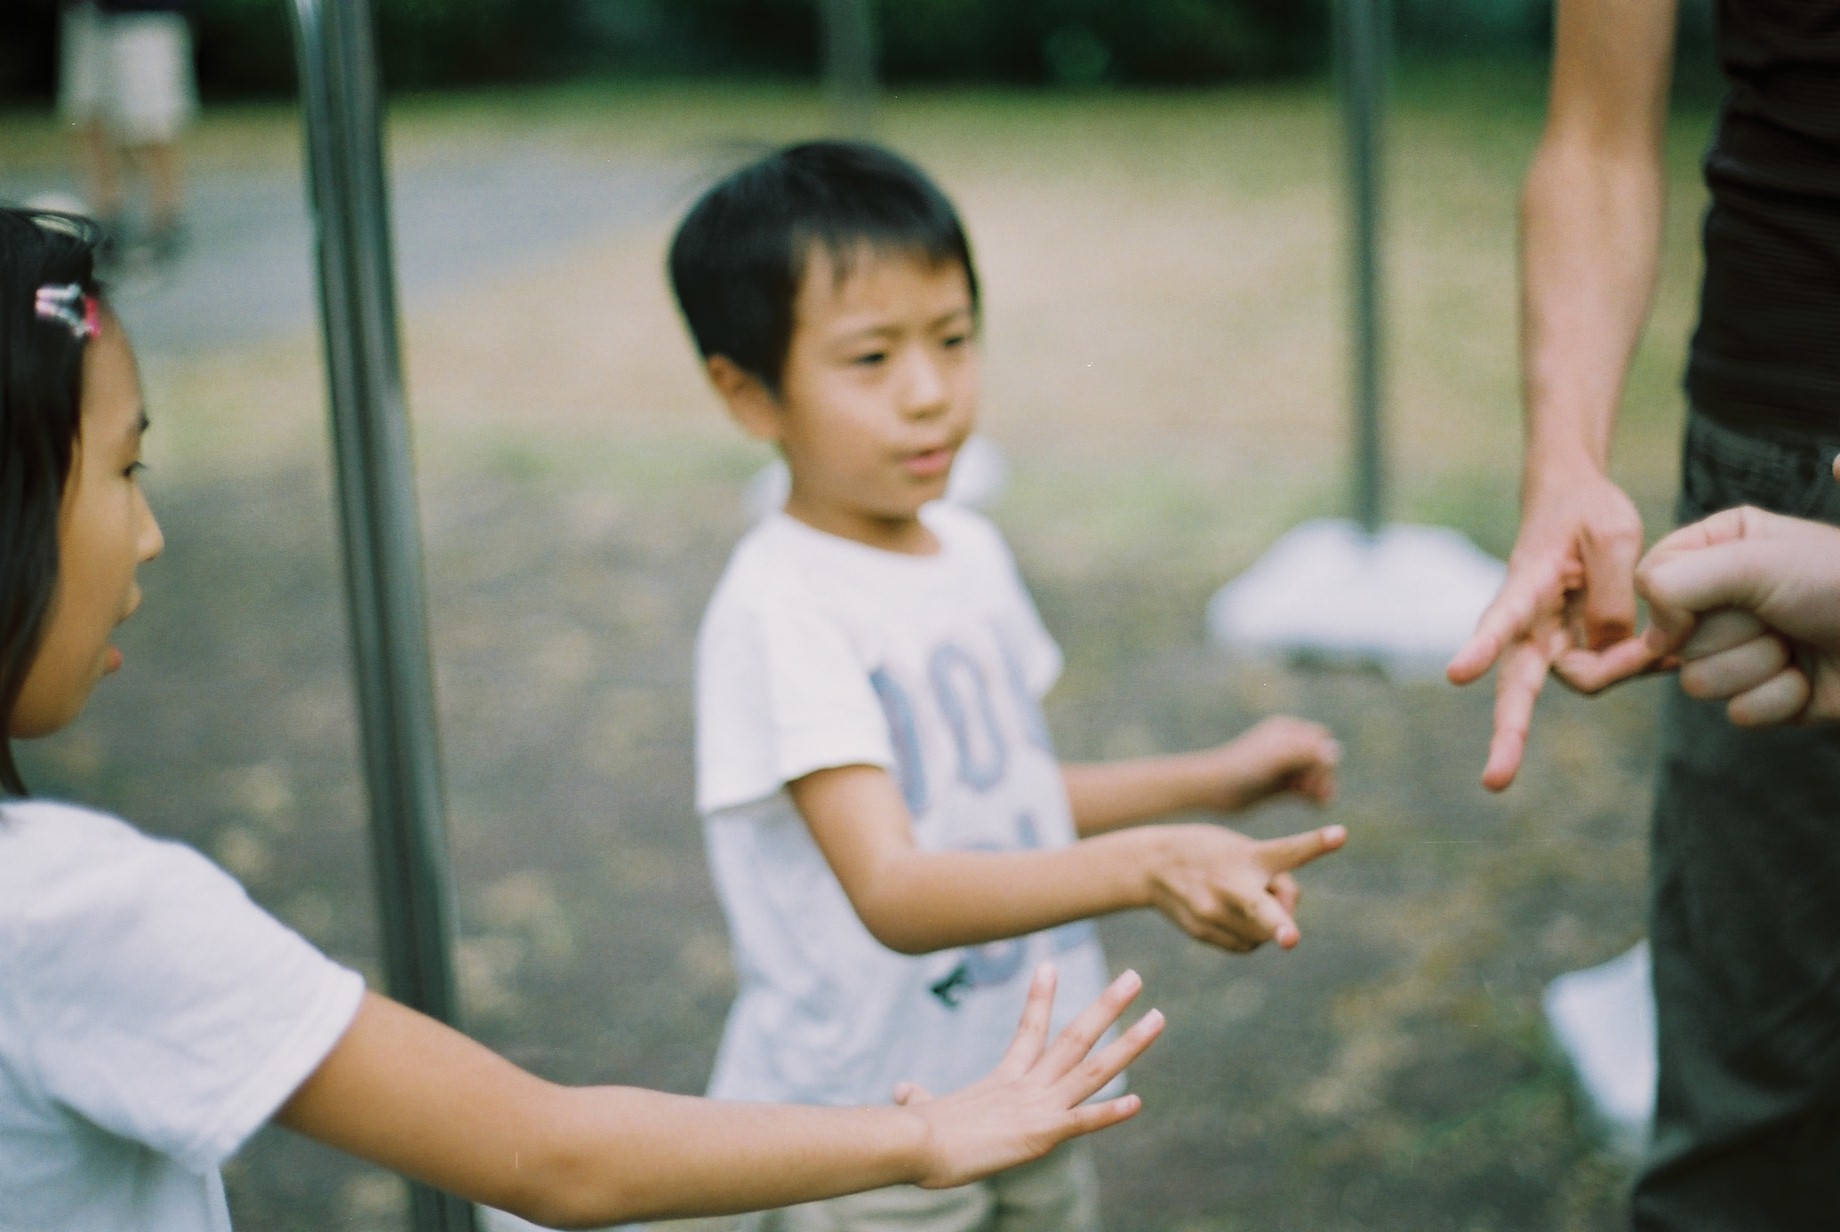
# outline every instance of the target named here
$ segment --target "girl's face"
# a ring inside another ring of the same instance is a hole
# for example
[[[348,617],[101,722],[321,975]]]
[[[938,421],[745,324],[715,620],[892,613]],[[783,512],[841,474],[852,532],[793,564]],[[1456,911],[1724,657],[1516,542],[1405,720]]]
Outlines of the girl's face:
[[[61,502],[59,526],[59,575],[43,640],[32,662],[11,719],[9,736],[28,737],[49,734],[74,720],[101,677],[121,666],[121,653],[108,642],[114,629],[137,609],[141,595],[134,575],[138,566],[158,555],[164,541],[137,482],[142,435],[146,425],[133,354],[116,318],[105,311],[100,335],[85,347],[80,431],[74,445],[71,473]]]

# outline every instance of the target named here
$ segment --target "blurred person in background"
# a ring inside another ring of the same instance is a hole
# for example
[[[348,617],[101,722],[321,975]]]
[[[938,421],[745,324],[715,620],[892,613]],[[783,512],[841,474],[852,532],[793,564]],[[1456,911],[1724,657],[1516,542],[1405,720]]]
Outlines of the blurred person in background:
[[[59,111],[77,129],[89,212],[104,226],[115,258],[130,252],[161,260],[175,257],[183,246],[183,184],[179,139],[196,111],[196,85],[185,0],[63,0],[60,37]],[[129,230],[124,162],[130,162],[146,182],[145,229]]]

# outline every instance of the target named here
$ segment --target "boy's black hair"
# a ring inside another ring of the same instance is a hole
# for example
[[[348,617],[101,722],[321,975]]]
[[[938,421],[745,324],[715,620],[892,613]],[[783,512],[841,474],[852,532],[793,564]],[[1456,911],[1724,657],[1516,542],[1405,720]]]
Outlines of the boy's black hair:
[[[917,167],[890,151],[869,143],[822,141],[784,147],[732,173],[706,192],[684,217],[669,248],[669,273],[677,301],[702,357],[724,356],[778,394],[793,330],[794,303],[815,245],[821,245],[844,269],[857,247],[917,254],[936,264],[958,263],[966,273],[974,316],[978,307],[978,284],[969,244],[957,212],[943,192]]]
[[[11,752],[11,718],[44,633],[57,582],[59,513],[79,430],[85,340],[62,320],[40,318],[36,305],[39,287],[77,285],[85,295],[100,296],[93,263],[102,232],[86,218],[0,206],[0,723],[0,792],[24,796],[26,789]]]

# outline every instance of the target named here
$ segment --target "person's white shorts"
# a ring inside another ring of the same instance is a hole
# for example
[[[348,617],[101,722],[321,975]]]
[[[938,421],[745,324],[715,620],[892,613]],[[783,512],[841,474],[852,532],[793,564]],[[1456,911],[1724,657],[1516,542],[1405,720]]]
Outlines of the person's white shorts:
[[[61,26],[62,46],[59,97],[60,114],[74,123],[100,120],[126,145],[159,144],[177,139],[197,107],[190,32],[184,17],[175,13],[138,13],[104,14],[82,4],[65,8]]]

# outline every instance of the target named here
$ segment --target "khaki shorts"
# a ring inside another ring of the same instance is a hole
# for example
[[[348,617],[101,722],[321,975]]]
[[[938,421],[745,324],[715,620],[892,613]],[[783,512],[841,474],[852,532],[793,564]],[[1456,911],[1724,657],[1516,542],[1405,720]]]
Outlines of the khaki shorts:
[[[1014,1168],[972,1185],[946,1190],[930,1190],[912,1186],[893,1187],[754,1215],[651,1225],[653,1232],[810,1232],[1100,1232],[1097,1184],[1089,1144],[1074,1140],[1040,1160]]]
[[[196,110],[196,89],[189,29],[183,16],[170,12],[102,14],[87,4],[67,7],[62,18],[59,108],[65,119],[78,123],[101,120],[124,145],[164,144],[176,139]]]

